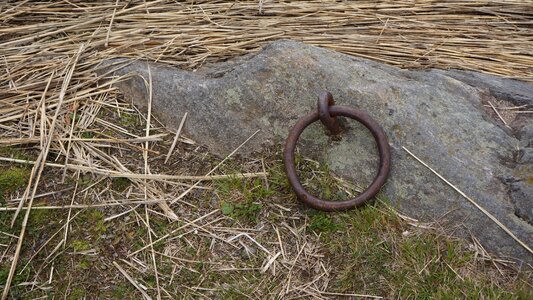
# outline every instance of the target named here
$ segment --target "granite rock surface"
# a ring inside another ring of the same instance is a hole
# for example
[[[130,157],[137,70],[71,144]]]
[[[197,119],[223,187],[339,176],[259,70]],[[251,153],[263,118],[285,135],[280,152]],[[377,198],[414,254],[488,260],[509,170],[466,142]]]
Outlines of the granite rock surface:
[[[533,84],[472,72],[452,70],[436,70],[418,71],[406,70],[291,41],[282,40],[272,43],[257,53],[193,71],[184,71],[167,65],[129,60],[127,65],[115,71],[115,75],[132,74],[131,79],[117,84],[122,93],[140,107],[146,107],[148,100],[148,66],[153,82],[152,111],[168,128],[177,128],[184,113],[189,112],[184,133],[216,154],[227,155],[257,130],[262,130],[240,151],[246,156],[283,143],[289,129],[299,117],[316,108],[317,95],[324,90],[330,91],[338,104],[351,106],[365,111],[378,121],[388,135],[392,153],[392,172],[382,191],[403,214],[425,221],[441,220],[451,225],[457,234],[467,237],[472,234],[492,253],[532,263],[533,256],[475,207],[402,149],[407,148],[492,214],[532,249],[533,243],[533,119],[524,113],[506,127],[486,104],[502,100],[511,105],[533,106]],[[331,140],[318,122],[307,128],[299,142],[303,154],[327,163],[332,172],[367,187],[376,174],[378,159],[375,143],[368,130],[354,121],[343,120],[345,132],[339,141]],[[104,63],[113,66],[126,60],[117,59]]]

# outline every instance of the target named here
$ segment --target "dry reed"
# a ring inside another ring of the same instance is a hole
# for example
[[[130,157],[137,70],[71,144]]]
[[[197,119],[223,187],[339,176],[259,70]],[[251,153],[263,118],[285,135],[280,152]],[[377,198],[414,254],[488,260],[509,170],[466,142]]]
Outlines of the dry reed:
[[[134,185],[127,193],[128,203],[138,205],[130,211],[140,223],[144,223],[152,237],[148,214],[164,213],[171,220],[184,219],[186,224],[176,230],[181,238],[191,232],[212,237],[226,246],[238,248],[250,241],[241,241],[237,233],[215,226],[223,220],[216,211],[194,216],[195,221],[188,221],[174,212],[178,205],[191,205],[180,199],[201,182],[227,176],[223,175],[192,176],[176,174],[155,174],[150,172],[148,155],[160,155],[152,146],[169,133],[153,119],[144,120],[145,132],[134,132],[108,120],[101,114],[104,109],[114,108],[118,115],[135,112],[130,105],[121,101],[112,84],[120,78],[101,84],[95,72],[101,60],[119,56],[157,61],[186,69],[196,69],[206,64],[254,52],[270,41],[287,38],[353,55],[407,68],[454,68],[478,71],[533,82],[532,25],[533,3],[526,1],[332,1],[162,1],[4,1],[0,9],[0,145],[25,145],[42,152],[35,166],[36,170],[51,166],[99,176],[127,177]],[[293,233],[297,230],[285,223],[276,230],[280,250],[272,249],[261,269],[276,274],[276,266],[288,273],[287,284],[275,292],[280,296],[295,295],[313,295],[319,297],[338,294],[328,292],[328,269],[312,255],[317,251],[314,244]],[[144,156],[144,174],[138,174],[122,157],[108,154],[110,146],[125,152],[142,152]],[[295,268],[317,268],[321,270],[310,285],[302,285],[302,278],[292,278]],[[24,209],[27,219],[37,187],[35,183],[32,195],[26,194],[6,211]],[[121,266],[112,262],[146,299],[149,295]],[[160,213],[145,207],[145,216],[140,216],[135,209],[139,204],[153,204],[160,206]],[[140,248],[129,255],[133,262],[122,260],[131,268],[144,263],[134,257],[142,253]],[[87,188],[73,193],[70,205],[58,207],[87,207],[74,202],[74,197],[91,191]],[[182,189],[172,192],[162,190],[160,183],[173,184]],[[183,287],[201,298],[206,291],[198,287]],[[296,249],[284,248],[280,232],[284,240],[293,239],[296,243]],[[123,202],[110,199],[96,206],[120,206]],[[194,143],[179,133],[174,136],[179,142]],[[193,185],[175,185],[184,180],[201,180]],[[216,217],[203,225],[195,225],[205,217]],[[165,149],[166,161],[173,153],[173,146]],[[263,176],[263,172],[239,175],[244,177]],[[27,163],[15,158],[1,158],[10,162]],[[67,233],[64,237],[57,245],[65,245]],[[166,255],[178,256],[169,248]],[[22,233],[18,242],[18,250],[23,242]],[[182,232],[184,227],[194,227],[190,231]],[[155,253],[152,248],[152,260],[155,266]],[[153,243],[149,242],[142,250],[150,248]],[[169,203],[153,199],[171,199]],[[12,260],[13,272],[18,261]],[[172,232],[162,238],[169,238],[176,232]],[[42,270],[51,261],[47,258]]]

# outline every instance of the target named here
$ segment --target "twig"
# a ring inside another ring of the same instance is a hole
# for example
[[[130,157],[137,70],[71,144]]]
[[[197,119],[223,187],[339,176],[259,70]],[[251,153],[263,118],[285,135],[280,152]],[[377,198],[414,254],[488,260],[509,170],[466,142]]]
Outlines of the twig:
[[[65,165],[68,164],[70,152],[72,144],[72,140],[74,129],[76,125],[77,107],[78,102],[74,102],[73,107],[74,111],[72,119],[71,125],[67,142],[67,148],[65,156]],[[62,176],[61,183],[64,183],[65,177],[66,179],[67,168],[64,168]]]
[[[282,253],[283,252],[279,251],[267,261],[263,267],[262,267],[260,272],[263,273],[265,273],[275,261]]]
[[[140,291],[140,292],[146,300],[150,300],[152,299],[139,285],[120,265],[114,261],[113,260],[113,264],[119,271],[136,289]]]
[[[383,34],[383,32],[384,32],[386,28],[390,18],[387,18],[387,19],[384,24],[382,29],[381,30],[379,35],[376,41],[376,44],[379,44],[380,39]]]
[[[32,195],[29,200],[28,206],[22,224],[21,229],[17,243],[16,249],[9,273],[2,296],[2,300],[7,299],[10,287],[20,254],[21,249],[31,209],[41,176],[50,147],[52,141],[57,118],[59,114],[62,102],[63,102],[65,91],[70,81],[79,58],[84,49],[85,45],[81,44],[73,61],[73,64],[65,78],[59,97],[59,102],[50,127],[49,136],[46,142],[45,149],[40,153],[41,160],[38,169],[37,177],[33,188]],[[16,218],[16,213],[13,220],[13,223]],[[39,165],[35,165],[36,168]]]
[[[145,205],[145,215],[149,241],[152,256],[152,260],[156,282],[157,298],[159,300],[161,299],[161,291],[159,282],[159,278],[155,254],[152,242],[152,230],[150,224],[150,220],[148,212],[148,205]],[[148,109],[146,125],[146,136],[150,136],[150,128],[151,114],[153,94],[153,88],[152,75],[150,67],[147,62],[147,66],[149,81],[149,94]],[[143,152],[144,164],[144,173],[149,175],[148,160],[148,151]],[[169,215],[175,215],[167,203],[164,202],[159,204],[165,213]],[[144,179],[144,195],[146,201],[147,199],[147,183]],[[145,149],[148,150],[149,148],[149,144],[148,140],[145,144]]]
[[[160,180],[183,180],[192,181],[196,180],[203,181],[217,180],[229,178],[249,178],[266,176],[268,173],[261,172],[255,173],[241,173],[235,174],[213,175],[200,176],[180,175],[154,174],[147,174],[127,173],[111,170],[105,170],[94,167],[82,166],[83,165],[67,164],[68,165],[45,162],[45,166],[61,168],[65,167],[72,170],[89,172],[114,178],[118,177],[125,178],[139,179]],[[0,161],[14,162],[24,164],[36,164],[36,161],[0,157]],[[192,187],[196,189],[196,186]]]
[[[194,224],[211,215],[219,211],[219,209],[216,209],[207,214],[200,217],[175,229],[149,244],[150,245],[146,245],[139,249],[127,255],[130,257],[142,251],[151,246],[152,246],[169,237],[175,233],[189,226]]]
[[[115,7],[111,16],[111,18],[106,35],[106,37],[104,45],[107,49],[108,45],[109,39],[111,31],[112,26],[116,12],[117,7],[119,2],[119,0],[116,0]]]
[[[316,291],[319,293],[324,295],[333,296],[352,297],[370,298],[373,299],[383,299],[383,297],[379,296],[364,294],[346,293],[325,292],[321,291]]]
[[[65,224],[64,239],[63,237],[64,243],[63,242],[63,247],[64,249],[66,245],[69,226],[70,221],[71,217],[72,207],[70,207],[68,212],[67,219]],[[76,195],[79,181],[79,175],[80,173],[78,171],[77,176],[77,177],[74,189],[72,196],[70,205],[72,206]]]
[[[188,113],[186,111],[180,123],[174,139],[172,144],[167,154],[166,158],[164,162],[166,164],[170,157],[176,145],[181,132],[183,127]]]
[[[289,291],[292,272],[295,266],[298,262],[298,260],[300,256],[304,250],[306,245],[308,244],[305,241],[301,248],[296,257],[289,270],[289,272],[287,276],[287,280],[285,292],[287,294]]]
[[[219,163],[205,175],[208,176],[213,172],[219,168],[222,164],[234,154],[251,139],[261,130],[257,130],[234,150]],[[194,188],[202,182],[204,180],[199,180],[192,186],[184,192],[171,202],[171,204],[175,203],[176,202],[185,196]]]
[[[527,245],[517,237],[503,224],[493,215],[478,204],[472,199],[447,180],[441,175],[420,159],[411,152],[405,147],[402,147],[406,152],[427,168],[436,175],[448,185],[454,189],[457,192],[471,203],[483,213],[487,216],[502,229],[525,249],[531,254],[533,254],[533,250]]]
[[[32,206],[32,209],[72,209],[84,209],[88,208],[107,207],[117,206],[132,205],[151,204],[155,204],[168,201],[170,200],[161,199],[159,200],[133,201],[126,201],[114,203],[101,203],[97,204],[79,205],[75,205],[53,206]],[[18,209],[14,207],[0,207],[0,212],[5,211],[14,211]],[[27,206],[22,208],[22,210],[27,210],[28,208]]]
[[[488,101],[488,102],[490,106],[497,115],[502,122],[503,122],[506,127],[510,127],[509,126],[505,120],[503,118],[498,111],[490,101]]]
[[[107,216],[104,220],[104,222],[107,222],[119,217],[123,215],[127,214],[132,211],[137,209],[140,205],[136,205],[136,206],[129,209],[118,214],[108,217]]]
[[[237,239],[241,237],[242,236],[246,237],[258,246],[258,247],[269,255],[271,255],[270,251],[263,246],[249,235],[250,234],[244,233],[240,233],[226,240],[228,243]]]

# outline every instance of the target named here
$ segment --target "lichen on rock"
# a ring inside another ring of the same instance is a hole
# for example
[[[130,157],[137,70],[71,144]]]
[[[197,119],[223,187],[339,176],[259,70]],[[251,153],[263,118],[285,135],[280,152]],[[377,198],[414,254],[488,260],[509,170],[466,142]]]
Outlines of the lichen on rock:
[[[365,111],[380,123],[388,135],[392,150],[392,172],[383,192],[404,214],[423,220],[443,220],[457,226],[457,234],[467,236],[471,233],[491,252],[533,263],[533,256],[470,203],[405,152],[402,147],[409,149],[485,208],[527,244],[533,248],[532,204],[530,162],[517,162],[517,144],[527,152],[531,145],[526,134],[514,134],[533,124],[531,118],[522,117],[507,128],[485,110],[487,98],[502,97],[511,103],[533,105],[533,85],[524,82],[469,72],[436,70],[410,71],[291,41],[278,41],[267,46],[260,52],[191,72],[142,61],[132,61],[115,71],[116,76],[131,73],[140,75],[116,84],[125,95],[140,107],[146,107],[148,97],[144,81],[139,76],[148,78],[147,67],[149,63],[153,82],[152,112],[168,127],[177,128],[184,113],[188,111],[189,117],[184,130],[185,134],[206,146],[214,153],[224,155],[230,152],[259,128],[261,132],[243,148],[242,153],[249,154],[282,143],[291,127],[300,116],[316,108],[317,95],[324,90],[330,91],[338,104],[351,106]],[[306,131],[300,141],[302,153],[327,163],[334,173],[364,185],[371,182],[377,168],[375,142],[364,128],[352,121],[344,121],[349,128],[340,141],[330,141],[319,125]],[[107,63],[121,63],[121,58]]]

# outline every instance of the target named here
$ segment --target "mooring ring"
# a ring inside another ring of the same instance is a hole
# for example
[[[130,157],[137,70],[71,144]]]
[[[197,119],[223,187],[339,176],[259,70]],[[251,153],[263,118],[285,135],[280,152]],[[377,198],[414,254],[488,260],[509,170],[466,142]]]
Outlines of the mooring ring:
[[[336,104],[331,93],[329,92],[323,92],[318,98],[317,106],[318,110],[319,118],[321,122],[329,131],[333,135],[337,135],[341,133],[341,129],[336,117],[331,116],[328,108]]]
[[[294,153],[299,137],[306,127],[320,119],[318,110],[309,113],[298,120],[298,121],[290,131],[285,144],[284,153],[284,163],[289,182],[297,196],[299,200],[315,209],[325,211],[342,211],[351,209],[361,205],[376,195],[384,184],[390,172],[391,160],[390,148],[388,142],[387,136],[379,124],[367,114],[359,110],[344,106],[333,105],[329,107],[329,112],[333,117],[342,116],[353,119],[363,124],[372,134],[377,143],[380,159],[379,171],[370,186],[355,198],[341,201],[329,201],[320,199],[307,192],[299,180],[296,172],[295,165]]]

